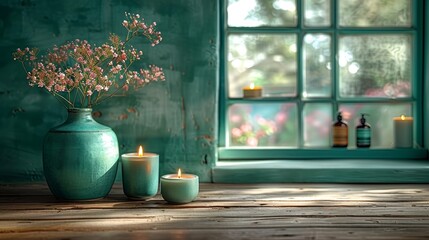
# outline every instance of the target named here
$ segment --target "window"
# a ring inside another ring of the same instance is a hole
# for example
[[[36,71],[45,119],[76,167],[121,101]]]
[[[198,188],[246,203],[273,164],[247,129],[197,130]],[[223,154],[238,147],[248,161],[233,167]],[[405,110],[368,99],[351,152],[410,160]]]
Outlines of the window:
[[[222,0],[221,21],[223,28],[221,42],[221,51],[220,118],[220,158],[307,158],[316,153],[323,157],[372,157],[424,157],[418,149],[422,142],[422,49],[423,24],[422,1],[398,0]],[[393,149],[393,118],[403,114],[414,117],[414,149]],[[331,126],[339,111],[349,126],[349,148],[340,150],[331,148]],[[368,114],[367,119],[372,128],[371,149],[356,149],[355,128],[362,113]],[[243,88],[251,84],[260,85],[263,89],[261,98],[243,98]]]

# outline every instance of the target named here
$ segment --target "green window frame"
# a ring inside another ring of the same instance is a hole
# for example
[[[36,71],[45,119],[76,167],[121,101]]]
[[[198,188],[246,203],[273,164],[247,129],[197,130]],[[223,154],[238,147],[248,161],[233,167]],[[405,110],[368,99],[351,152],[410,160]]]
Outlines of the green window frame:
[[[423,134],[423,100],[424,94],[423,67],[424,7],[423,1],[419,0],[412,1],[412,11],[411,27],[372,27],[368,28],[346,27],[339,27],[337,20],[337,0],[330,0],[331,14],[331,25],[327,27],[309,27],[303,25],[303,7],[304,1],[295,0],[298,15],[296,27],[230,27],[227,23],[228,14],[227,10],[228,0],[220,0],[220,63],[219,106],[219,143],[218,154],[219,160],[252,160],[275,159],[427,159],[427,150],[421,147],[424,143]],[[371,148],[367,149],[353,148],[344,149],[324,147],[314,148],[303,147],[303,138],[299,137],[299,143],[297,148],[269,147],[256,148],[227,146],[227,134],[228,124],[227,117],[228,105],[239,103],[279,103],[291,101],[296,103],[298,110],[298,124],[299,136],[302,135],[303,122],[302,118],[303,104],[309,102],[318,102],[323,101],[332,103],[334,115],[339,104],[346,103],[411,103],[414,120],[414,133],[417,146],[408,149],[390,148]],[[391,99],[365,98],[342,99],[338,97],[338,78],[339,72],[337,68],[338,64],[336,59],[338,47],[338,39],[340,35],[379,34],[385,34],[404,33],[412,35],[412,80],[413,91],[410,98]],[[228,65],[227,60],[228,52],[228,34],[257,34],[259,33],[266,34],[279,34],[292,33],[297,35],[297,97],[274,97],[253,99],[234,97],[229,97],[228,91]],[[304,36],[308,33],[331,33],[331,45],[332,53],[330,57],[332,63],[332,97],[326,100],[317,99],[303,99],[300,93],[303,88],[303,55],[302,46]]]

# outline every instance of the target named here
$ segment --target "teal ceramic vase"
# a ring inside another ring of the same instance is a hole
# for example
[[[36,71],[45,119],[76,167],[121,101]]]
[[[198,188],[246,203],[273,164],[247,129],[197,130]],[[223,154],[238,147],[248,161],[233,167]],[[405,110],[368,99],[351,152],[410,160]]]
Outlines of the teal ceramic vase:
[[[68,118],[64,123],[50,130],[45,137],[43,147],[43,167],[46,180],[51,191],[57,198],[65,200],[90,200],[103,198],[109,193],[116,177],[118,165],[119,152],[116,134],[108,127],[98,123],[92,117],[92,108],[77,108],[68,110]]]

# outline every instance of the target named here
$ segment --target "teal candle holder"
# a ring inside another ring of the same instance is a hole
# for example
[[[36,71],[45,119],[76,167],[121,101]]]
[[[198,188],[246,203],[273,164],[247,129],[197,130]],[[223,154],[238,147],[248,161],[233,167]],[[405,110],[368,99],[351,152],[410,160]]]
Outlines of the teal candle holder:
[[[129,199],[136,200],[144,200],[152,197],[157,194],[159,185],[159,155],[152,153],[144,153],[141,157],[138,153],[129,153],[121,155],[122,163],[122,176],[123,190],[125,194]]]
[[[199,190],[199,180],[198,176],[191,174],[169,174],[161,177],[161,192],[163,199],[170,203],[175,204],[182,204],[191,202],[197,198]]]

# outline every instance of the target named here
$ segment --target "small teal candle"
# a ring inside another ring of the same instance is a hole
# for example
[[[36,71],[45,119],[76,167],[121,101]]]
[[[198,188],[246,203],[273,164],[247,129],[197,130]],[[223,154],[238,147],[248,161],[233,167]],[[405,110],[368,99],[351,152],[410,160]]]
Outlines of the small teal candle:
[[[126,153],[121,156],[122,162],[122,177],[123,189],[126,196],[131,199],[136,200],[142,200],[147,199],[157,194],[159,185],[159,155],[154,153],[143,153],[143,148],[140,146],[138,153]]]
[[[199,190],[199,180],[198,176],[191,174],[182,174],[180,168],[177,174],[171,174],[165,175],[161,177],[161,192],[163,199],[170,203],[176,204],[180,204],[192,202],[197,197]]]

